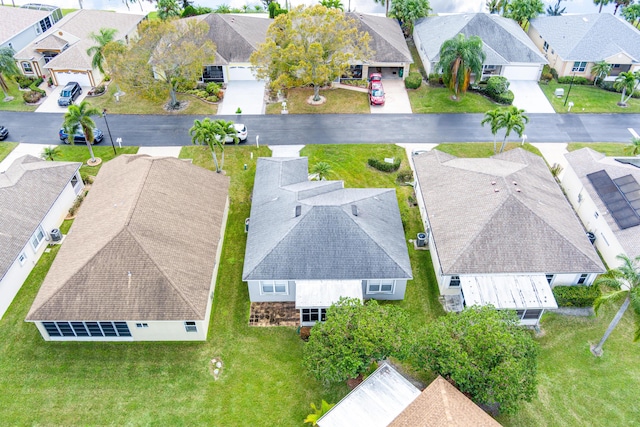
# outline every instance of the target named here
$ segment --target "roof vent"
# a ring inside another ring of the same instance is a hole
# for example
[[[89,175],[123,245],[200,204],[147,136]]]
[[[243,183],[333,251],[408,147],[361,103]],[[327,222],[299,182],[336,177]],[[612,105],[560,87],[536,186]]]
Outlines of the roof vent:
[[[582,19],[584,22],[588,22],[588,19],[586,17],[582,17]]]
[[[513,185],[517,185],[517,182],[516,181],[512,181]]]
[[[499,188],[494,188],[494,192],[496,193],[500,191]]]
[[[299,217],[301,214],[301,205],[296,205],[295,210],[295,217]]]
[[[351,205],[351,209],[352,213],[354,216],[358,216],[358,209],[356,205]]]
[[[520,193],[522,191],[520,190],[522,189],[518,188],[517,187],[516,192]]]
[[[491,181],[491,185],[496,185],[496,181]]]

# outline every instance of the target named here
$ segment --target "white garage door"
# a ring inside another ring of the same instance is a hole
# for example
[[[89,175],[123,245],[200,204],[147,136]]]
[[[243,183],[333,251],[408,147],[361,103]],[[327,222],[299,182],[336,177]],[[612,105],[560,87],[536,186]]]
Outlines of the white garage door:
[[[229,66],[229,80],[256,80],[255,76],[252,73],[250,67],[234,66]]]
[[[504,70],[502,75],[509,80],[536,80],[539,78],[540,66],[536,65],[537,66],[505,66]]]
[[[77,72],[55,72],[56,78],[58,85],[62,86],[69,82],[75,82],[79,83],[83,87],[90,87],[91,85],[89,78],[87,73]]]

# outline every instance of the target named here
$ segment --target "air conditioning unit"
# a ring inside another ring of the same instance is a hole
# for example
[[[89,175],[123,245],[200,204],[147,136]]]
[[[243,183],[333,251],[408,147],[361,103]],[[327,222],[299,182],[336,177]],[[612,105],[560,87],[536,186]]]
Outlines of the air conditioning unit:
[[[59,229],[57,228],[53,228],[50,233],[50,237],[53,242],[58,242],[62,240],[62,235]]]

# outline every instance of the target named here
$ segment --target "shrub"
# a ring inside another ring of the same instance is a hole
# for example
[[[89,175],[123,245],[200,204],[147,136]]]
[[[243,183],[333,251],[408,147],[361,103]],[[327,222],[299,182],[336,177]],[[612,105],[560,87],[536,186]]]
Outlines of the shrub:
[[[383,162],[377,159],[369,158],[368,161],[368,165],[378,170],[385,172],[394,172],[398,170],[400,166],[401,162],[401,158],[396,158],[393,163],[388,163],[383,160]]]
[[[32,91],[24,92],[23,95],[23,100],[27,103],[32,103],[30,104],[36,103],[42,98],[42,94],[40,92],[31,90]]]
[[[616,90],[614,87],[614,81],[609,81],[601,80],[598,84],[599,87],[607,91],[620,93],[621,91]],[[640,98],[640,91],[635,91],[632,96],[634,98]]]
[[[442,85],[443,84],[442,75],[441,75],[437,73],[433,73],[429,74],[428,79],[429,85],[434,86]]]
[[[496,96],[492,98],[492,99],[501,104],[506,105],[510,105],[512,104],[514,99],[514,95],[512,91],[508,90],[507,92]]]
[[[486,89],[485,90],[487,95],[494,99],[500,95],[505,94],[508,90],[510,83],[505,77],[501,76],[491,76],[487,81]]]
[[[590,286],[557,286],[553,288],[553,293],[557,303],[561,307],[592,307],[595,299],[601,296],[600,288],[596,285]]]
[[[553,79],[553,75],[550,73],[542,73],[541,76],[541,80],[548,83],[550,81]]]
[[[196,88],[197,86],[197,82],[192,80],[188,80],[181,77],[178,77],[173,81],[176,86],[176,90],[179,92],[187,92]]]
[[[362,79],[351,78],[349,79],[342,79],[340,83],[351,86],[360,87],[366,88],[368,86],[368,82],[367,81]]]
[[[405,87],[408,89],[415,89],[419,88],[422,82],[422,76],[420,73],[416,72],[412,72],[406,77],[405,82]]]
[[[207,97],[206,96],[206,100],[210,102],[218,102],[219,100],[219,98],[215,95],[211,95]]]
[[[403,184],[407,182],[413,182],[414,178],[413,177],[413,171],[410,169],[403,169],[398,172],[397,178],[397,182]]]
[[[29,88],[30,85],[36,81],[36,79],[35,78],[29,77],[22,75],[16,75],[15,74],[14,79],[21,89],[25,89]]]
[[[574,85],[587,85],[592,84],[592,81],[584,77],[563,76],[565,77],[560,77],[557,79],[559,84],[571,84],[572,80]]]
[[[81,194],[79,195],[78,195],[74,202],[72,206],[69,210],[69,215],[71,216],[75,216],[84,198],[85,197]]]
[[[105,92],[106,89],[104,85],[98,85],[94,90],[94,94],[99,95]]]
[[[220,92],[221,88],[219,84],[214,82],[209,82],[211,83],[207,83],[205,88],[206,92],[210,95],[216,95]]]

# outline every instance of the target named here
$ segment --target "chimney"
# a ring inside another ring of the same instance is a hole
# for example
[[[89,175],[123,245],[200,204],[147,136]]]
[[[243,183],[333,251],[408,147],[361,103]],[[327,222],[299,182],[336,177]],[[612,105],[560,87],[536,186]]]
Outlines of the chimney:
[[[354,204],[355,205],[351,205],[352,214],[355,216],[358,216],[358,209],[356,205]]]
[[[295,217],[299,217],[301,214],[301,205],[296,205],[295,210]]]

